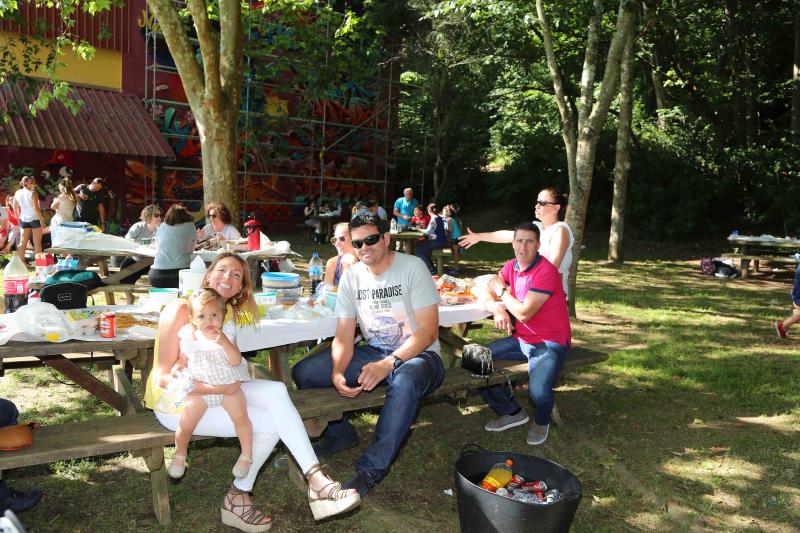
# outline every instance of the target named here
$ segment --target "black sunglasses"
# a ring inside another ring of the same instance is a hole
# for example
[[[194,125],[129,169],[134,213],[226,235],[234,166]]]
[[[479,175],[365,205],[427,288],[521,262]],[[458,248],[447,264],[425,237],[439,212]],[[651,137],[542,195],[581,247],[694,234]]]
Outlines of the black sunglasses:
[[[352,240],[353,247],[357,249],[361,249],[363,245],[372,246],[378,243],[382,237],[384,233],[377,233],[367,237],[363,239],[356,239]]]
[[[162,213],[155,213],[151,216],[158,218],[161,218],[162,217]]]
[[[537,200],[535,203],[535,205],[539,205],[539,206],[543,207],[547,205],[558,205],[558,203],[556,202],[550,202],[542,200]]]
[[[343,242],[346,240],[346,236],[342,236],[336,237],[335,236],[330,239],[331,244],[334,245],[338,242]]]

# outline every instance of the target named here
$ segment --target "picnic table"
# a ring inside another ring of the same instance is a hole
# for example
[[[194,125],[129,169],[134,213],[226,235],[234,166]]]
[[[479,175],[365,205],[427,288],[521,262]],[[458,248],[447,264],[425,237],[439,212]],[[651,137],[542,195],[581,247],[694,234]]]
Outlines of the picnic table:
[[[415,230],[405,230],[395,233],[390,233],[391,239],[391,243],[402,243],[406,253],[414,256],[415,252],[416,242],[423,237],[423,233]]]
[[[736,236],[732,235],[728,239],[733,247],[732,252],[722,254],[721,258],[740,259],[740,269],[743,279],[748,279],[750,262],[753,261],[754,272],[759,272],[760,261],[796,265],[800,260],[800,255],[796,255],[800,250],[800,240],[789,238],[776,238],[768,235],[756,236],[740,235]]]
[[[326,240],[327,240],[333,236],[333,228],[336,222],[340,221],[340,215],[332,213],[329,214],[325,213],[320,213],[307,217],[311,220],[317,221],[320,225],[320,229]]]

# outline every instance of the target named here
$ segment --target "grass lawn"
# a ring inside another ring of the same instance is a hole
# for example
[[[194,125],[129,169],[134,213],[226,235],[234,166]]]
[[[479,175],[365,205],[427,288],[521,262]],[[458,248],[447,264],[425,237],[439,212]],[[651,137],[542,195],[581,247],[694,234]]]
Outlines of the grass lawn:
[[[699,260],[634,259],[620,268],[599,260],[600,251],[588,249],[581,264],[573,334],[576,343],[610,354],[608,362],[571,375],[556,397],[565,425],[553,428],[545,445],[532,448],[525,443],[525,426],[497,434],[484,432],[483,425],[492,415],[478,398],[426,403],[389,476],[372,491],[359,511],[323,524],[314,524],[303,493],[287,481],[285,452],[281,447],[263,470],[255,487],[256,501],[274,515],[274,531],[370,532],[411,531],[458,532],[457,500],[442,491],[454,487],[453,465],[463,445],[474,442],[486,448],[535,454],[556,461],[576,473],[583,484],[583,498],[572,531],[797,531],[800,517],[800,363],[795,338],[777,339],[771,321],[790,314],[790,278],[758,275],[749,280],[722,280],[698,275]],[[159,529],[151,512],[150,488],[143,460],[125,455],[59,463],[7,472],[5,478],[16,489],[40,485],[46,494],[39,506],[21,517],[32,531],[222,531],[218,508],[238,452],[235,439],[207,441],[192,446],[186,478],[170,487],[174,524]],[[17,402],[25,418],[45,423],[112,415],[104,405],[45,370],[8,371],[0,381],[0,394]],[[331,458],[330,473],[342,480],[352,475],[357,457],[371,439],[377,413],[365,412],[354,419],[362,440],[360,446]],[[509,245],[479,245],[465,254],[462,269],[470,275],[494,271],[511,253]],[[487,322],[470,337],[484,342],[499,336]],[[311,246],[297,243],[294,247],[308,257]],[[291,235],[293,244],[304,236]]]

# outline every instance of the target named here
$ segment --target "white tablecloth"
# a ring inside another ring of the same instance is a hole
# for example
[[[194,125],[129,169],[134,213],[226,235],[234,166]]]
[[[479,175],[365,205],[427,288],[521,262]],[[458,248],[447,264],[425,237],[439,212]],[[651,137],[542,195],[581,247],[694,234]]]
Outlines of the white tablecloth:
[[[258,326],[248,326],[237,331],[237,344],[242,351],[247,351],[270,348],[298,342],[320,339],[334,336],[336,328],[336,319],[332,317],[311,319],[279,319],[263,320],[259,322]],[[478,304],[468,304],[452,306],[439,306],[440,325],[446,327],[456,324],[480,320],[487,317],[491,314],[481,308]]]

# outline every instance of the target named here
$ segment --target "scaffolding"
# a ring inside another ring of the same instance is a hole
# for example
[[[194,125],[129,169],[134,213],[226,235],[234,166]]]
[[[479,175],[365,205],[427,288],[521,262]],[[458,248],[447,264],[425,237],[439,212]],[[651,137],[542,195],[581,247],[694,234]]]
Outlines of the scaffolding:
[[[310,112],[309,117],[287,116],[283,118],[281,132],[283,144],[277,145],[258,136],[252,120],[258,113],[255,100],[266,89],[276,88],[279,84],[252,80],[250,74],[251,58],[246,57],[238,135],[238,151],[242,156],[238,173],[240,190],[241,212],[263,211],[267,209],[297,206],[296,195],[287,194],[283,199],[279,191],[267,199],[253,193],[275,176],[281,184],[293,179],[290,190],[304,190],[310,195],[316,185],[321,199],[328,190],[338,189],[344,184],[366,186],[387,204],[393,191],[390,187],[398,159],[394,142],[398,129],[394,125],[400,92],[399,67],[394,59],[387,61],[387,67],[380,69],[378,76],[368,80],[374,96],[368,107],[369,117],[356,124],[336,122],[328,115],[328,103],[335,99],[322,100],[322,120]],[[144,102],[167,140],[175,147],[199,144],[199,137],[192,134],[189,126],[175,127],[171,122],[185,116],[190,111],[188,103],[167,97],[169,79],[177,80],[177,69],[163,60],[171,57],[148,4],[146,15],[145,42]],[[148,169],[160,176],[163,185],[163,174],[173,174],[176,178],[171,183],[187,184],[197,180],[203,173],[197,157],[180,157],[179,153],[175,162]],[[308,170],[286,159],[264,158],[264,152],[277,150],[287,145],[295,160],[308,162]],[[339,172],[351,158],[366,161],[362,175],[348,176]],[[166,202],[182,201],[196,202],[197,198],[182,198],[171,190],[165,190],[154,190],[154,196]],[[355,134],[371,142],[361,142],[362,148],[371,144],[371,152],[348,150],[343,141],[350,139]],[[289,145],[289,137],[294,131],[311,132],[308,146]],[[247,28],[248,40],[254,33]],[[183,2],[176,0],[178,6],[183,8]],[[314,164],[319,166],[317,174]]]

